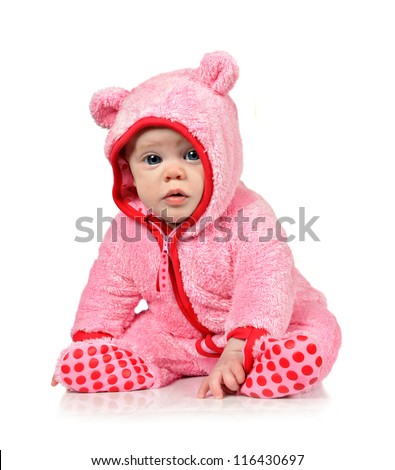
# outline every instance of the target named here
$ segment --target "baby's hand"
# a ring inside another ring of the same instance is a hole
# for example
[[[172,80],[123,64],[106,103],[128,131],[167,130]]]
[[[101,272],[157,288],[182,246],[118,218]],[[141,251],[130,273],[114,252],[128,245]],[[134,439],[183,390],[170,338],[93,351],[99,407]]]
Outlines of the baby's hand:
[[[243,365],[243,355],[242,351],[244,346],[245,341],[231,338],[228,343],[214,368],[208,377],[202,383],[198,391],[198,398],[205,398],[209,390],[215,398],[223,398],[224,392],[228,394],[232,394],[236,393],[244,382],[246,377]]]

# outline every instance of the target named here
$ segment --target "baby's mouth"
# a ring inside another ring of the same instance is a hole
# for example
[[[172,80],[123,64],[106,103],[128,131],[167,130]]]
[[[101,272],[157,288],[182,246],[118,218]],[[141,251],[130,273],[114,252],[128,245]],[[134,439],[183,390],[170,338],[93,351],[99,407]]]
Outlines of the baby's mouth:
[[[175,189],[177,190],[172,190],[168,192],[164,198],[164,199],[173,198],[184,198],[189,197],[181,190]]]
[[[177,190],[172,190],[168,192],[164,198],[168,203],[173,204],[179,204],[185,201],[188,197],[182,190],[175,189]]]

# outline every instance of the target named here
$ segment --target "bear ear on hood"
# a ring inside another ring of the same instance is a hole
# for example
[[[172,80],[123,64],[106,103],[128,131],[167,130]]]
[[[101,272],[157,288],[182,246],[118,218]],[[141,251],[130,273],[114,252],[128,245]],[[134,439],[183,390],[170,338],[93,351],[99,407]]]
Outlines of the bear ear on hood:
[[[122,88],[116,87],[110,87],[96,92],[93,96],[90,103],[90,112],[96,123],[103,128],[111,128],[115,121],[118,112],[123,102],[130,92]]]
[[[234,58],[226,52],[220,51],[205,54],[197,70],[197,75],[199,80],[208,85],[217,93],[221,95],[225,95],[232,89],[238,78],[239,74],[239,68]]]

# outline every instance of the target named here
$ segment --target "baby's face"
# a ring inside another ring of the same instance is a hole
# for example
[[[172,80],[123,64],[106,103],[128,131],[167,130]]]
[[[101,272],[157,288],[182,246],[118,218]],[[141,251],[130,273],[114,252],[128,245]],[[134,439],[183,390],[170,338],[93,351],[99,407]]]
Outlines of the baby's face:
[[[126,146],[126,158],[129,163],[136,189],[140,199],[147,208],[152,210],[154,214],[164,219],[169,225],[174,226],[180,223],[191,215],[197,207],[203,195],[204,183],[204,170],[198,154],[187,140],[181,135],[173,130],[165,128],[150,128],[137,134]]]

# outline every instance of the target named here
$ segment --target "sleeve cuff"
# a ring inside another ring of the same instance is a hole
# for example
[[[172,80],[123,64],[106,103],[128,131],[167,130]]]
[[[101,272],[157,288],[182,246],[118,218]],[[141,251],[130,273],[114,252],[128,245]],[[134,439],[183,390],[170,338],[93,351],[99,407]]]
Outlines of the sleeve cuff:
[[[75,342],[88,340],[106,338],[106,337],[112,339],[113,337],[111,334],[102,332],[101,331],[97,332],[89,332],[91,333],[86,332],[79,330],[81,331],[77,331],[72,337],[72,340]]]
[[[268,332],[264,329],[251,327],[241,327],[235,329],[228,333],[227,337],[228,341],[231,338],[246,340],[243,350],[244,358],[243,365],[246,372],[248,373],[252,368],[254,360],[253,353],[253,348],[256,340],[263,336],[267,336]]]

